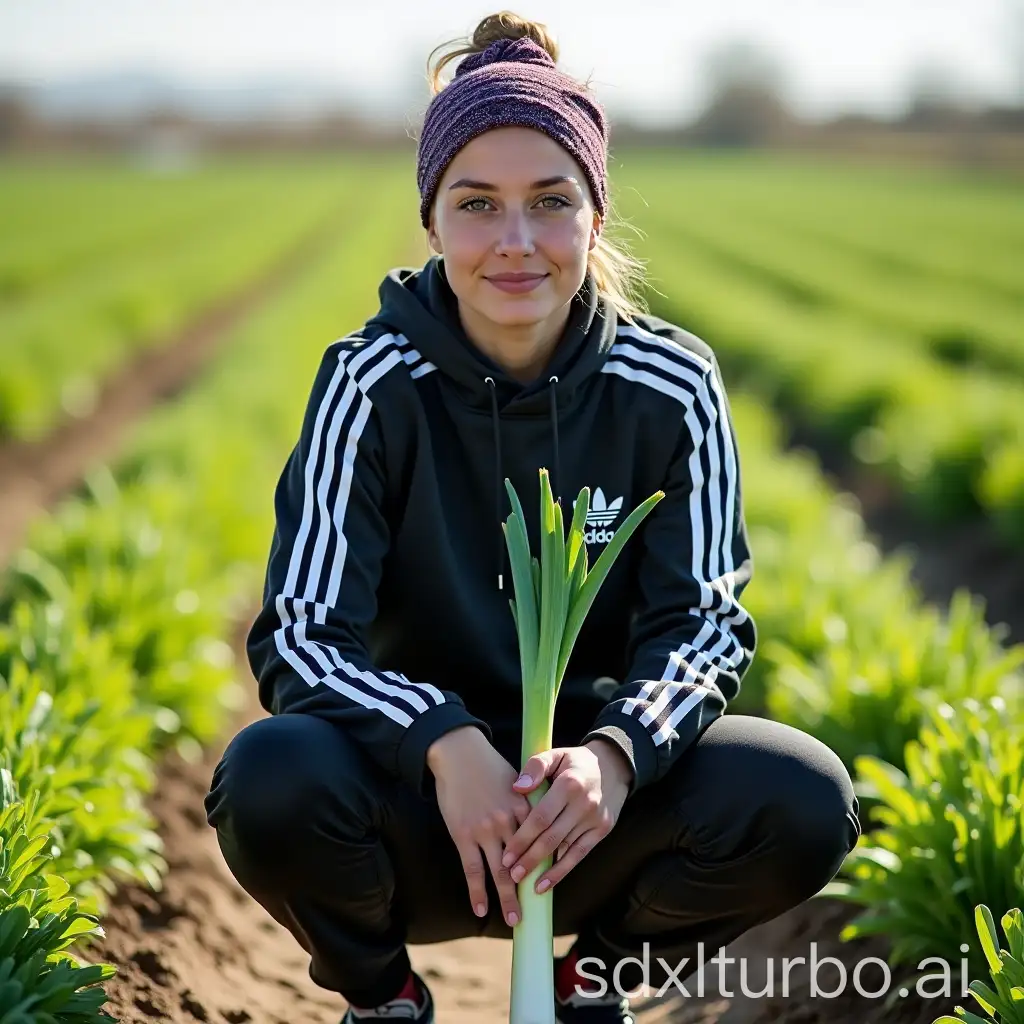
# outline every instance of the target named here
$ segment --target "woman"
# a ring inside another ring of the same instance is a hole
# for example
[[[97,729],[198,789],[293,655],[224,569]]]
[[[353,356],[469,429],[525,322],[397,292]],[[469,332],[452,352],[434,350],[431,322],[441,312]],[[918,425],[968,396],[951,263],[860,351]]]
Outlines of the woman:
[[[735,440],[722,380],[711,348],[689,332],[640,310],[629,297],[630,261],[604,240],[608,132],[602,108],[556,66],[557,50],[542,27],[505,12],[483,19],[469,46],[442,61],[419,145],[420,214],[434,253],[420,270],[393,269],[380,285],[381,310],[355,333],[329,345],[315,379],[299,440],[280,478],[264,603],[247,646],[266,716],[234,736],[216,770],[205,809],[237,881],[310,953],[312,980],[349,1001],[345,1020],[435,1019],[430,990],[410,965],[406,945],[478,935],[510,937],[520,914],[515,883],[549,855],[556,935],[577,935],[572,951],[555,965],[559,1022],[629,1023],[628,991],[687,979],[702,942],[707,954],[816,893],[835,873],[861,832],[851,781],[835,753],[795,728],[725,712],[755,652],[755,625],[739,599],[751,576]],[[538,467],[551,466],[554,491],[566,507],[586,484],[593,494],[587,544],[591,565],[624,517],[659,487],[666,492],[614,564],[578,638],[558,699],[554,747],[520,766],[520,665],[501,522],[510,514],[503,480],[511,479],[528,514],[538,506]],[[436,89],[441,65],[465,55],[450,85]],[[545,776],[552,788],[532,813],[527,794]]]

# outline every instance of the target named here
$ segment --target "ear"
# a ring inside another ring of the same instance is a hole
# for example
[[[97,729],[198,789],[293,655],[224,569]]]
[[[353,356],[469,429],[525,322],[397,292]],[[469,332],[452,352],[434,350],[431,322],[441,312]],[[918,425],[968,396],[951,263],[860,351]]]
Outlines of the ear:
[[[589,251],[591,251],[595,248],[603,226],[600,214],[595,210],[592,229],[590,238]]]
[[[429,225],[427,229],[427,234],[428,242],[432,250],[439,254],[443,252],[443,248],[438,234],[436,230],[434,215],[431,213],[429,220]]]

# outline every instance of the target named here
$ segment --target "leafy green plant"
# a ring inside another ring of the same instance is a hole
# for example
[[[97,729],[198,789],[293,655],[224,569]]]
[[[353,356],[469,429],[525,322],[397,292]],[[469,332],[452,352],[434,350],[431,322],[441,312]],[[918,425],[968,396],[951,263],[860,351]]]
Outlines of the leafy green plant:
[[[953,597],[948,613],[932,606],[891,605],[871,623],[858,621],[832,639],[811,657],[794,650],[785,640],[767,639],[761,654],[772,667],[768,706],[771,716],[808,731],[834,749],[851,769],[857,756],[869,754],[903,769],[905,745],[916,737],[927,708],[940,701],[957,702],[970,696],[982,701],[999,695],[1013,712],[1024,711],[1024,644],[1005,649],[997,632],[986,627],[982,602],[963,589]]]
[[[891,940],[894,964],[936,955],[954,963],[964,942],[970,945],[973,908],[979,903],[1014,907],[1024,891],[1024,722],[1019,714],[1011,714],[997,696],[983,704],[968,698],[955,708],[947,702],[929,710],[919,738],[906,745],[906,773],[870,755],[856,758],[857,786],[881,800],[870,813],[883,827],[863,834],[845,861],[839,877],[821,892],[867,907],[840,933],[844,940],[882,932]],[[973,973],[981,973],[986,959],[975,950],[968,962]]]
[[[550,748],[557,696],[576,638],[610,568],[637,527],[664,495],[659,489],[629,514],[591,568],[584,537],[591,493],[587,486],[580,490],[566,539],[561,505],[553,501],[548,469],[539,469],[541,557],[531,556],[526,518],[519,498],[509,479],[505,481],[513,511],[502,526],[510,556],[515,598],[509,601],[517,631],[521,662],[523,696],[522,763]],[[533,889],[540,875],[552,864],[549,856],[518,884],[522,920],[513,933],[510,1022],[514,1024],[554,1024],[554,1008],[552,892],[538,893]],[[546,780],[529,794],[529,802],[535,807],[550,787]]]
[[[376,266],[408,240],[407,211],[397,201],[354,219],[344,241],[315,270],[241,327],[196,386],[131,431],[126,450],[111,470],[94,472],[76,497],[40,523],[0,594],[0,743],[11,754],[9,772],[40,819],[25,834],[46,835],[34,873],[76,900],[80,911],[97,906],[120,868],[157,882],[162,866],[142,808],[153,758],[169,745],[186,754],[215,732],[234,691],[224,642],[239,595],[250,594],[263,567],[273,503],[262,500],[292,441],[323,342],[371,314]],[[876,750],[892,752],[914,730],[912,714],[900,717],[897,684],[927,692],[986,692],[1005,662],[977,617],[954,612],[949,624],[922,612],[903,559],[882,558],[853,505],[830,492],[813,459],[782,453],[785,440],[771,411],[732,391],[744,459],[746,502],[758,572],[745,598],[777,659],[756,658],[737,706],[761,689],[770,697],[790,663],[823,692],[865,672],[871,693],[818,717],[811,702],[775,703],[776,711],[813,727],[861,730],[858,743],[879,719],[873,708],[894,708],[892,738]],[[702,328],[727,363],[744,368],[759,392],[807,425],[844,444],[860,439],[856,458],[921,483],[921,495],[975,485],[979,438],[1010,437],[1020,418],[1019,390],[981,382],[965,428],[969,462],[961,460],[958,426],[931,422],[921,446],[908,433],[915,419],[888,413],[899,403],[957,409],[961,375],[916,348],[886,347],[898,335],[863,329],[840,308],[780,302],[777,283],[761,288],[724,264],[685,251],[670,234],[662,250],[674,276],[682,265],[690,285],[678,323]],[[46,419],[61,401],[80,406],[103,359],[128,351],[130,327],[166,327],[230,279],[241,280],[241,264],[206,273],[212,261],[230,261],[236,241],[226,239],[193,273],[175,257],[151,264],[173,288],[154,290],[152,276],[127,274],[63,299],[50,287],[45,249],[20,245],[0,259],[0,287],[19,302],[54,297],[54,309],[25,319],[19,354],[0,381],[0,427],[22,434]],[[931,854],[899,846],[902,860],[931,858],[952,899],[961,880],[985,877],[963,898],[984,897],[995,907],[991,835],[965,810],[968,862],[940,845]],[[252,228],[252,269],[301,218],[327,207],[347,180],[320,175],[303,212],[292,208],[289,222]],[[1020,508],[1016,461],[989,472],[989,487],[978,492],[985,508]],[[97,277],[109,264],[103,246],[68,236],[68,216],[55,216],[52,236]],[[996,275],[993,261],[977,260],[957,272]],[[55,328],[74,318],[79,354]],[[834,273],[812,283],[819,295],[843,283]],[[942,262],[938,247],[913,247],[914,257]],[[894,684],[891,705],[877,700],[886,677]],[[936,883],[920,863],[917,870],[931,899]],[[19,204],[0,196],[5,223]],[[71,209],[103,208],[104,203],[71,202]],[[810,293],[798,279],[790,296]],[[1008,273],[992,286],[1016,283]]]
[[[1009,950],[1001,948],[992,913],[983,903],[975,908],[976,929],[989,966],[989,971],[995,990],[978,980],[972,980],[968,987],[975,1000],[987,1015],[983,1018],[958,1005],[955,1009],[956,1016],[946,1015],[936,1019],[934,1024],[1024,1024],[1024,916],[1019,908],[1014,908],[1003,915],[1001,924],[1009,945]]]
[[[50,1024],[97,1021],[107,995],[98,984],[117,973],[113,964],[83,964],[67,947],[103,935],[97,916],[81,911],[66,880],[46,869],[51,863],[46,847],[53,842],[49,828],[50,822],[41,814],[36,793],[22,801],[5,757],[0,760],[0,1020],[5,1024]]]
[[[233,654],[223,640],[231,612],[229,600],[236,583],[213,548],[185,542],[184,535],[197,507],[195,493],[164,480],[120,487],[109,472],[95,471],[78,496],[67,500],[53,516],[34,525],[30,545],[17,554],[0,588],[0,619],[11,619],[15,602],[49,606],[47,616],[35,615],[29,661],[49,678],[48,688],[60,687],[75,654],[70,642],[75,631],[104,637],[110,644],[110,656],[124,660],[133,676],[132,697],[139,713],[151,719],[157,745],[175,744],[184,756],[193,756],[199,745],[214,738],[220,725],[222,704],[233,700]]]
[[[80,899],[92,897],[113,884],[106,876],[114,871],[143,882],[155,881],[163,867],[153,821],[142,803],[142,793],[150,791],[154,776],[153,761],[142,752],[152,749],[157,728],[151,708],[137,702],[135,678],[128,665],[111,650],[110,636],[91,632],[58,605],[20,601],[12,607],[8,623],[0,627],[0,742],[19,790],[39,801],[39,811],[52,821],[54,870],[64,876]]]

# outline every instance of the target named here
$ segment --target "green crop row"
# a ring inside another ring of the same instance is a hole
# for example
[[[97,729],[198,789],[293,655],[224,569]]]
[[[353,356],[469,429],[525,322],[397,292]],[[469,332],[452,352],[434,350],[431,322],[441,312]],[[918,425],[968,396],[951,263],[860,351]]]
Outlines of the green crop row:
[[[240,695],[229,638],[258,593],[273,521],[272,483],[293,441],[324,342],[353,328],[372,311],[379,270],[407,240],[413,211],[398,204],[382,218],[380,209],[353,210],[331,253],[297,283],[236,330],[202,381],[173,405],[159,410],[139,428],[115,466],[96,470],[79,493],[37,524],[4,580],[0,641],[0,719],[5,729],[0,815],[0,977],[15,975],[9,988],[0,983],[0,1018],[22,1004],[33,1021],[98,1020],[104,993],[89,986],[113,973],[109,965],[88,965],[88,947],[98,935],[107,896],[116,884],[134,878],[159,889],[165,869],[158,834],[145,805],[160,754],[172,747],[188,757],[220,734]]]
[[[0,168],[0,221],[6,230],[0,235],[0,310],[17,308],[71,287],[80,288],[79,278],[106,274],[128,260],[150,258],[159,248],[194,233],[234,209],[254,204],[280,193],[282,173],[294,177],[294,169],[283,169],[271,162],[220,160],[172,172],[163,172],[124,162],[103,160],[51,161],[39,159],[6,161]]]
[[[342,212],[348,202],[349,180],[337,168],[311,164],[277,172],[237,170],[234,188],[226,188],[223,168],[195,170],[185,181],[167,183],[169,212],[137,243],[109,253],[92,253],[82,269],[15,303],[0,304],[0,333],[4,338],[4,364],[0,379],[0,437],[36,438],[50,428],[62,411],[77,414],[90,411],[100,382],[134,352],[163,341],[213,303],[237,289],[279,260],[290,246]],[[126,210],[122,202],[114,220],[136,214],[149,224],[145,210]],[[152,196],[146,188],[131,193],[139,203]],[[196,195],[195,209],[184,209],[189,189]],[[102,228],[103,222],[96,213],[87,216],[88,223]],[[74,194],[74,171],[68,171],[66,184]]]
[[[768,153],[731,156],[699,153],[630,153],[621,159],[622,202],[631,208],[637,200],[647,202],[666,212],[681,204],[691,208],[696,204],[725,211],[738,223],[749,219],[776,227],[780,241],[799,237],[819,241],[900,276],[933,278],[940,288],[945,285],[970,286],[978,295],[1019,302],[1024,296],[1024,281],[1017,267],[1024,226],[1015,180],[951,174],[945,169],[880,167],[805,156],[791,159]],[[639,182],[640,196],[632,194]]]
[[[642,193],[667,212],[659,222],[659,232],[670,232],[677,245],[692,247],[740,275],[773,288],[785,300],[799,307],[828,307],[866,326],[884,329],[888,343],[912,346],[941,361],[1024,377],[1024,296],[1009,300],[977,289],[973,285],[935,278],[926,273],[901,271],[827,242],[795,234],[724,195],[718,204],[683,190],[672,204],[662,200],[663,184],[643,184]]]
[[[743,469],[745,499],[757,581],[749,589],[747,603],[759,626],[760,649],[735,706],[793,724],[821,738],[852,768],[857,754],[872,754],[902,768],[904,745],[917,736],[926,709],[936,701],[997,696],[1024,705],[1024,644],[1007,649],[1005,628],[986,626],[981,601],[960,589],[945,612],[924,601],[911,576],[911,562],[904,556],[882,557],[850,497],[835,494],[823,479],[812,456],[803,452],[783,453],[781,427],[775,416],[752,396],[739,392],[731,399]]]
[[[777,292],[689,248],[659,229],[653,232],[643,251],[656,290],[671,295],[671,302],[654,293],[650,304],[668,319],[712,340],[724,367],[737,380],[828,444],[886,475],[925,521],[952,522],[980,512],[988,516],[1009,543],[1024,546],[1024,394],[1018,382],[942,365],[921,352],[893,342],[881,330],[869,329],[831,308],[804,308],[782,299]]]

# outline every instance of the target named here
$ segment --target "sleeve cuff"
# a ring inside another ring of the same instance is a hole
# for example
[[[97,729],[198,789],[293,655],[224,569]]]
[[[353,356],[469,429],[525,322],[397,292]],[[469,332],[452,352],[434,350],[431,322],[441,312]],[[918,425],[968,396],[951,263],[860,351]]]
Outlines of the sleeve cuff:
[[[602,715],[595,726],[580,741],[581,746],[594,737],[602,737],[619,747],[632,765],[633,777],[629,795],[657,779],[658,759],[653,737],[643,724],[636,718],[614,711]]]
[[[406,781],[422,796],[426,796],[432,786],[433,775],[426,768],[426,754],[431,744],[448,732],[466,725],[473,725],[481,729],[488,740],[492,739],[491,729],[487,723],[471,714],[462,703],[448,702],[436,706],[418,716],[407,729],[399,745],[397,758],[399,775]]]

